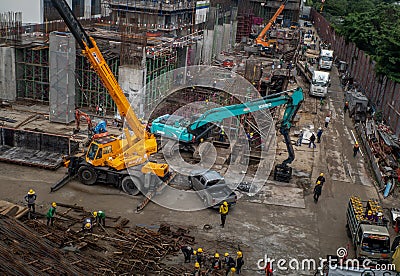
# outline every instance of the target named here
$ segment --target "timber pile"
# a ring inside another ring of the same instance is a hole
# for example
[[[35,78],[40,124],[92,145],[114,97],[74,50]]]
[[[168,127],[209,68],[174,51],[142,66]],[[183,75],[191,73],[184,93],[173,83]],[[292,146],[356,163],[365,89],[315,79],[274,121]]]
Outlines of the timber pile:
[[[187,229],[162,224],[156,231],[143,227],[135,227],[131,228],[126,226],[128,221],[124,219],[117,223],[118,218],[108,218],[106,228],[95,225],[93,233],[84,233],[75,224],[81,225],[82,219],[91,213],[78,206],[71,206],[64,212],[58,208],[58,215],[54,227],[47,227],[42,220],[25,220],[25,225],[14,219],[0,215],[0,275],[42,275],[46,274],[67,275],[85,275],[89,272],[94,275],[185,275],[193,266],[186,267],[181,265],[164,264],[165,257],[178,254],[181,244],[194,244],[194,237],[190,236]],[[113,219],[115,226],[110,226]],[[65,205],[57,202],[58,206]]]

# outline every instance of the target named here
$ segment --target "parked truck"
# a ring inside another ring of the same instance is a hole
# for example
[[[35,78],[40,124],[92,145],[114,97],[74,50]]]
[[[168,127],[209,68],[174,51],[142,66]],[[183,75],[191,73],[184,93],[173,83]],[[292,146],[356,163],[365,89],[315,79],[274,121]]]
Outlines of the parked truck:
[[[331,70],[332,69],[333,61],[333,50],[331,50],[321,49],[320,53],[319,62],[319,69]]]
[[[351,239],[355,249],[356,257],[360,259],[365,259],[367,258],[373,261],[380,262],[390,262],[390,238],[387,226],[387,222],[383,216],[383,210],[376,200],[371,199],[366,202],[362,202],[360,198],[356,196],[352,196],[349,200],[346,213],[347,221],[347,228],[348,234]],[[378,219],[378,214],[382,216]]]
[[[309,94],[312,96],[321,97],[326,97],[328,92],[328,88],[330,85],[330,76],[329,72],[319,71],[314,71],[312,77]]]
[[[201,198],[205,206],[210,207],[218,208],[225,200],[230,206],[236,204],[237,199],[237,195],[232,190],[226,183],[224,177],[217,172],[212,170],[206,170],[200,169],[198,170],[193,170],[190,174],[188,178],[190,186],[193,190],[197,191],[198,196]]]

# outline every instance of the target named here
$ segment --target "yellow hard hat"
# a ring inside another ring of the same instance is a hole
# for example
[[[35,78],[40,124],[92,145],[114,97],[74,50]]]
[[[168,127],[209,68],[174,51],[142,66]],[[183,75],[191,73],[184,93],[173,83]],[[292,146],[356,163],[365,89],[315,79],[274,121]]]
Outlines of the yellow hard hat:
[[[203,251],[203,249],[202,248],[198,248],[197,252],[202,253]]]
[[[227,251],[224,255],[225,257],[229,256],[229,253]]]
[[[95,217],[97,217],[97,212],[95,210],[93,213],[94,218]]]
[[[368,215],[372,215],[372,211],[370,209],[368,212]]]
[[[242,257],[242,252],[240,251],[238,251],[237,254],[238,257]]]
[[[50,205],[52,205],[52,207],[56,207],[57,206],[56,202],[54,202]]]
[[[322,173],[320,173],[320,176],[324,176],[324,174]]]
[[[356,145],[358,145],[358,142],[355,142]]]
[[[197,251],[193,251],[193,255],[196,255],[197,253]]]
[[[228,206],[228,204],[225,200],[223,203],[224,206]]]
[[[36,194],[34,193],[36,192],[32,189],[30,189],[28,193],[30,195]]]
[[[231,270],[231,272],[236,272],[236,268],[234,267],[232,267]]]
[[[200,268],[200,265],[197,261],[195,264],[195,268]]]
[[[92,228],[91,227],[91,224],[89,222],[85,224],[85,228],[88,229]]]
[[[217,258],[219,258],[220,257],[219,253],[215,253],[214,257]]]
[[[321,181],[317,181],[317,185],[322,183],[321,182]]]

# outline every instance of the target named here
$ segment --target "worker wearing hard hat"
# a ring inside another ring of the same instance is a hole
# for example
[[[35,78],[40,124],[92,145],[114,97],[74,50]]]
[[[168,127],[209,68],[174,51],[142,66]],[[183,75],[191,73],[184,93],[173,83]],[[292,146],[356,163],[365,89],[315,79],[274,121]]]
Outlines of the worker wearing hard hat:
[[[243,256],[242,250],[241,252],[240,249],[237,253],[236,264],[236,273],[239,274],[241,273],[242,266],[244,265]]]
[[[353,157],[357,157],[356,156],[359,151],[359,146],[358,142],[355,142],[353,149]]]
[[[239,274],[237,271],[238,270],[234,267],[233,267],[230,269],[229,276],[233,276],[236,274],[234,273]]]
[[[367,220],[372,221],[374,221],[375,218],[373,213],[372,210],[368,210],[367,215],[366,216]]]
[[[212,268],[215,272],[215,270],[220,270],[222,267],[222,263],[220,259],[220,256],[218,252],[217,251],[214,255],[214,258],[212,262]]]
[[[224,258],[223,263],[224,267],[226,270],[226,274],[228,274],[231,268],[236,266],[236,263],[234,259],[230,256],[228,252],[227,251],[224,255]]]
[[[198,248],[196,256],[196,260],[201,266],[203,262],[203,250],[202,248]]]
[[[32,189],[30,189],[27,194],[28,195],[25,195],[24,199],[27,203],[29,211],[32,211],[30,212],[35,213],[35,202],[37,198],[35,191]]]
[[[322,193],[322,186],[321,181],[317,181],[316,186],[314,188],[314,194],[313,199],[314,197],[314,202],[317,203],[319,198]]]
[[[93,231],[93,223],[91,218],[85,218],[82,224],[82,231],[87,232],[88,232],[92,233]]]
[[[104,228],[105,226],[105,212],[100,210],[99,211],[95,211],[93,212],[93,216],[95,220],[95,222],[103,225]]]
[[[227,214],[228,214],[229,209],[228,204],[225,200],[221,206],[220,205],[219,212],[221,216],[221,227],[224,228],[225,223]]]
[[[56,213],[56,209],[57,205],[56,202],[53,202],[50,207],[46,215],[47,219],[47,226],[49,226],[49,223],[52,227],[54,224],[54,218]]]
[[[198,262],[196,262],[194,266],[195,268],[195,269],[191,275],[194,276],[201,276],[200,263]]]
[[[324,172],[323,174],[322,171],[316,180],[316,184],[319,180],[322,186],[323,184],[324,186],[324,183],[326,180],[324,176]]]

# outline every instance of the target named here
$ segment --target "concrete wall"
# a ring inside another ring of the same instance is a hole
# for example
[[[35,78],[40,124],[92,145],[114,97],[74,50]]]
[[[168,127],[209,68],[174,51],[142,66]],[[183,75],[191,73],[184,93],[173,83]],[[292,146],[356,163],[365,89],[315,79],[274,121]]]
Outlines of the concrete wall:
[[[119,75],[118,80],[120,85],[123,90],[125,95],[128,99],[134,111],[139,117],[143,117],[144,112],[143,107],[144,94],[141,90],[145,83],[145,69],[136,68],[129,66],[119,66]]]
[[[50,33],[49,48],[50,49],[49,56],[50,61],[49,76],[50,83],[49,96],[49,100],[50,114],[49,118],[51,122],[68,123],[74,121],[75,117],[75,64],[76,56],[75,39],[72,34],[52,32]]]
[[[16,98],[16,85],[15,54],[15,49],[10,47],[0,47],[0,99],[5,100],[14,101]]]
[[[203,62],[205,65],[209,65],[211,64],[211,60],[213,53],[213,46],[214,34],[214,30],[204,30],[204,43],[202,52],[202,56]]]

